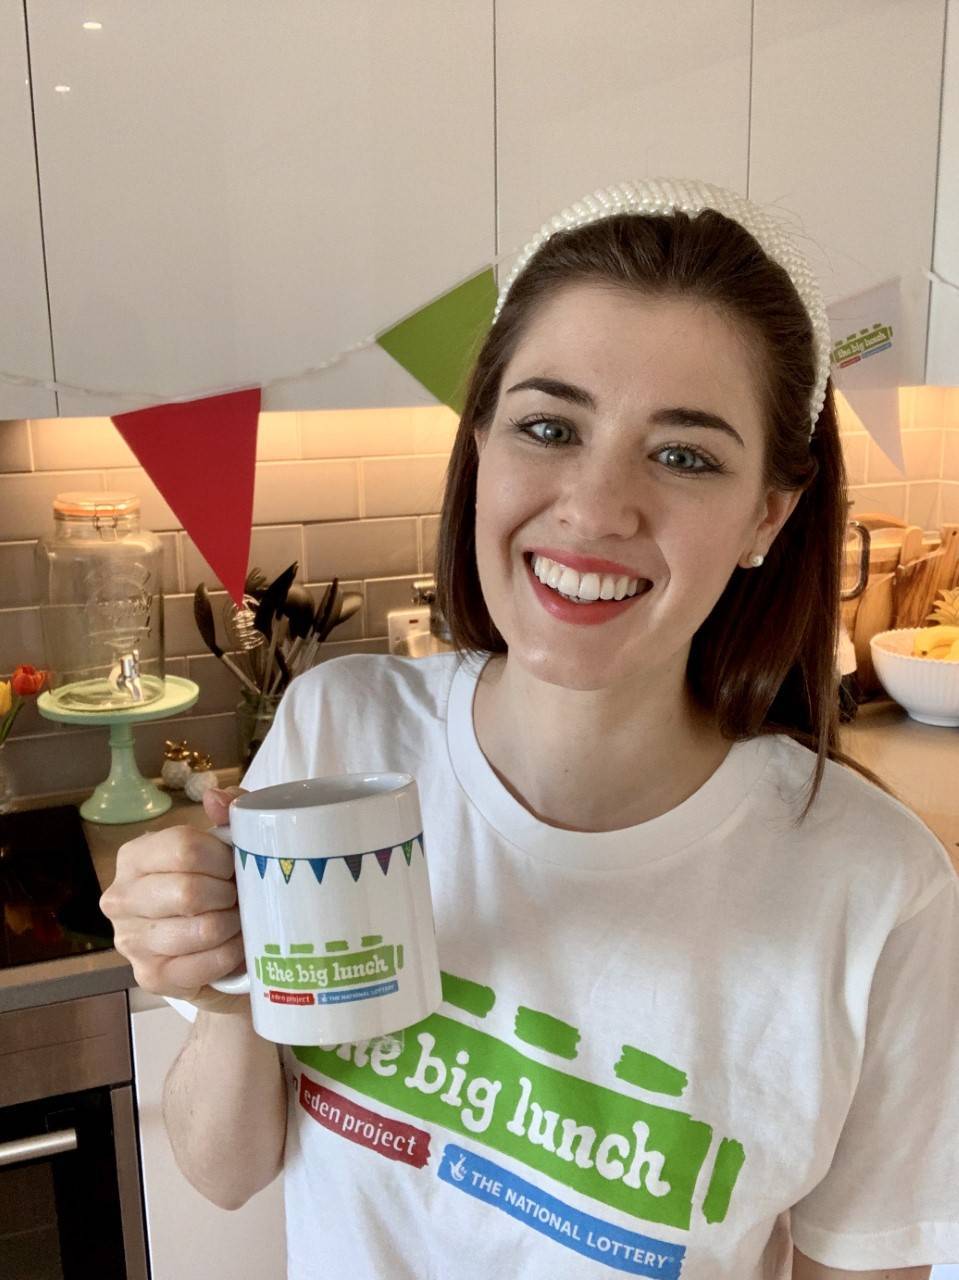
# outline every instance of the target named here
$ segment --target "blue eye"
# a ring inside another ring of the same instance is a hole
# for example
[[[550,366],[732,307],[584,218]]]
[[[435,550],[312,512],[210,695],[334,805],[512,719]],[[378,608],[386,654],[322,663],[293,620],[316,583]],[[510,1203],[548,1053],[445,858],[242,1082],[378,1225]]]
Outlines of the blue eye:
[[[709,457],[695,448],[678,444],[664,447],[657,451],[657,456],[662,456],[663,454],[685,456],[698,461],[702,465],[670,466],[667,469],[691,473],[719,470],[723,469]]]
[[[533,427],[545,427],[562,430],[570,431],[569,425],[553,419],[531,419],[520,423],[510,419],[511,423],[521,433],[545,447],[555,444],[565,443],[565,441],[549,438],[544,438],[533,431]]]

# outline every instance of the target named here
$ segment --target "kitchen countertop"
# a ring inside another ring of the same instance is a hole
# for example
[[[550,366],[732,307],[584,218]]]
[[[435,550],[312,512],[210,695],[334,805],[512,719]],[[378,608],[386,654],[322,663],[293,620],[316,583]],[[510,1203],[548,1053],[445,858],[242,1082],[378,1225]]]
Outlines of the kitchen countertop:
[[[841,746],[851,756],[877,773],[941,840],[959,875],[959,729],[930,726],[911,720],[895,702],[879,699],[862,705],[855,720],[841,727]],[[131,967],[119,953],[112,949],[86,955],[0,970],[0,1011],[56,1002],[80,996],[130,988],[135,985]],[[112,825],[83,823],[100,886],[104,890],[114,879],[117,851],[121,844],[145,832],[184,822],[202,827],[209,824],[202,805],[188,801],[182,792],[174,792],[171,810],[150,822]],[[79,803],[86,794],[45,796],[32,804]],[[217,770],[221,786],[235,784],[238,769]]]

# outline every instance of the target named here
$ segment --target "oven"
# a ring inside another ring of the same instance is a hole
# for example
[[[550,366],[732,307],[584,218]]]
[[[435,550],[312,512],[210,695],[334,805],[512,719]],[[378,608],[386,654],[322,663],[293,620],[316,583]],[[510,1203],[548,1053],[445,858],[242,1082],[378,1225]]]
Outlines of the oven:
[[[0,1277],[11,1280],[147,1280],[126,995],[116,992],[0,1014]]]

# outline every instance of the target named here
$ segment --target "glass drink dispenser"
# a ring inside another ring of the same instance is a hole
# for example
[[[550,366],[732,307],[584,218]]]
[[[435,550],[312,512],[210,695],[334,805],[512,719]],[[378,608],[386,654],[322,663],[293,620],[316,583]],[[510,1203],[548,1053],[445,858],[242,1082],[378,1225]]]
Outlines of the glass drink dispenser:
[[[139,498],[129,493],[72,492],[59,494],[54,501],[54,532],[38,542],[36,553],[37,580],[46,659],[50,671],[49,686],[54,702],[65,708],[100,712],[147,705],[164,695],[162,547],[158,536],[139,527]]]

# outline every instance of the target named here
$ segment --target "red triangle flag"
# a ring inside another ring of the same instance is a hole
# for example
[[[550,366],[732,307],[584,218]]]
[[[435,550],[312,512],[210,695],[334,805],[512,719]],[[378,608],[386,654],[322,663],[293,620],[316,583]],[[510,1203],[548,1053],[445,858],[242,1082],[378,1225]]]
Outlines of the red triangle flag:
[[[241,604],[249,557],[253,506],[257,428],[261,398],[260,387],[179,403],[161,405],[113,416],[113,422],[187,532],[237,604]]]

